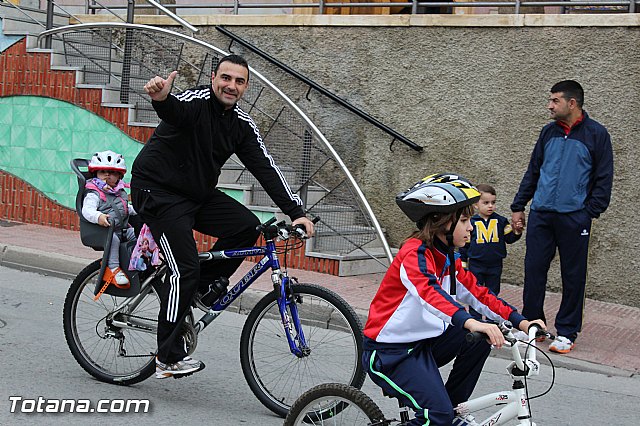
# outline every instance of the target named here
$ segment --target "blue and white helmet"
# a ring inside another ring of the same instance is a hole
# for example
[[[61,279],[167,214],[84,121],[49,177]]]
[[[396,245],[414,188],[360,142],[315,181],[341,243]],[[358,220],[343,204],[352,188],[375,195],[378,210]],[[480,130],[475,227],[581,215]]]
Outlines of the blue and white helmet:
[[[426,216],[433,213],[451,213],[477,202],[480,197],[480,193],[471,182],[459,175],[451,173],[441,173],[427,176],[405,191],[396,196],[396,202],[402,211],[414,222],[418,222]]]

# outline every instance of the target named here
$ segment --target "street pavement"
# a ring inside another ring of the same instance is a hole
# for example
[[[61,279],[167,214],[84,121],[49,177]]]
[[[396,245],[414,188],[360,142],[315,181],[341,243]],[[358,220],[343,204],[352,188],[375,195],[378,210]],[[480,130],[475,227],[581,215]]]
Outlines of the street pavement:
[[[72,356],[64,337],[62,325],[62,308],[69,280],[21,271],[0,266],[0,357],[3,361],[2,384],[0,388],[0,425],[26,425],[97,426],[117,424],[133,424],[140,426],[209,424],[214,426],[243,425],[282,426],[282,420],[264,407],[251,392],[241,371],[238,349],[241,331],[246,315],[225,311],[198,338],[198,345],[194,355],[208,366],[201,372],[180,380],[158,380],[150,378],[138,384],[127,386],[110,385],[95,380],[81,368]],[[610,375],[557,368],[553,371],[542,365],[539,375],[527,379],[533,417],[537,425],[555,426],[598,425],[637,426],[637,403],[640,399],[640,377]],[[507,360],[494,357],[487,360],[473,396],[511,389],[512,381],[506,372]],[[388,418],[398,417],[397,400],[384,397],[380,389],[367,378],[362,389],[382,410]],[[57,414],[55,402],[60,400],[79,403],[77,412],[68,406]],[[477,419],[486,419],[494,409],[475,413]],[[138,399],[148,401],[147,410],[135,404]],[[447,377],[451,367],[451,363],[441,369],[443,377]],[[115,412],[106,414],[103,409],[113,407]],[[83,402],[85,410],[78,409]]]
[[[634,376],[640,369],[640,308],[586,299],[583,329],[572,352],[564,355],[548,352],[554,364],[560,367],[615,376]],[[0,220],[0,265],[4,266],[68,279],[72,279],[81,269],[93,260],[100,258],[102,254],[82,245],[78,232],[36,225]],[[383,274],[371,274],[354,277],[340,277],[289,268],[289,275],[298,278],[300,282],[316,283],[334,291],[345,299],[365,320],[369,305],[378,287]],[[522,287],[501,284],[501,297],[521,309]],[[560,294],[546,292],[545,306],[548,320],[551,325],[560,303]],[[269,291],[271,287],[270,277],[266,273],[255,282],[250,290],[257,291]],[[246,261],[231,280],[245,273],[251,265]],[[541,349],[546,350],[549,342],[540,344]]]

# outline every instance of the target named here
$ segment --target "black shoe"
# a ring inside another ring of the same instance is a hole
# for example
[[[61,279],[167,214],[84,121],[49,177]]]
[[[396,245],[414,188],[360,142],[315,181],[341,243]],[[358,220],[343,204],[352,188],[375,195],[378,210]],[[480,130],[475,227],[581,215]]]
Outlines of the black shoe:
[[[198,301],[203,305],[207,307],[211,307],[218,298],[222,295],[226,293],[229,282],[228,278],[224,277],[220,277],[209,284],[209,287],[203,292],[199,291],[197,295]]]

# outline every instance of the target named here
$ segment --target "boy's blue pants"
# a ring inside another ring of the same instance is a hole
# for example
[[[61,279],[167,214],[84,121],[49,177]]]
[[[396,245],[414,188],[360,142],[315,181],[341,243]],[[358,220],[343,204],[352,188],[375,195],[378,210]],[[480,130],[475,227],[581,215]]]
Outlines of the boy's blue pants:
[[[559,252],[562,283],[562,299],[555,321],[555,327],[558,335],[566,337],[574,341],[581,330],[582,324],[587,270],[588,248],[592,219],[585,210],[568,213],[560,213],[531,210],[527,226],[525,265],[525,275],[523,295],[523,315],[529,319],[545,319],[544,310],[544,302],[548,271],[557,248]]]
[[[501,276],[503,268],[502,264],[491,266],[478,265],[474,260],[469,260],[469,271],[471,271],[478,280],[478,285],[484,286],[488,288],[496,295],[498,295],[500,291],[500,286]]]
[[[479,285],[487,287],[496,297],[500,291],[500,284],[503,265],[501,264],[493,266],[489,266],[479,265],[477,262],[470,259],[469,262],[469,270],[476,278]],[[482,315],[470,307],[469,312],[474,319],[481,320]]]
[[[460,403],[468,400],[477,382],[490,351],[490,345],[484,340],[468,344],[464,338],[469,331],[461,327],[449,326],[441,336],[409,345],[390,345],[376,349],[365,349],[363,355],[364,366],[373,382],[382,388],[385,394],[397,398],[405,405],[414,410],[416,417],[407,425],[451,426],[454,416],[453,407]],[[456,358],[445,385],[438,369]]]

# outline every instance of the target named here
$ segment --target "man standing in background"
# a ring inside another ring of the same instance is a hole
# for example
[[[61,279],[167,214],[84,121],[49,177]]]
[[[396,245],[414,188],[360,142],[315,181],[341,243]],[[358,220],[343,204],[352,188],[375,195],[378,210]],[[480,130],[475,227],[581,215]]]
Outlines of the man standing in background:
[[[566,80],[555,84],[551,89],[547,107],[553,120],[543,128],[532,153],[529,165],[512,204],[512,225],[519,230],[525,227],[525,207],[532,198],[526,240],[525,271],[522,314],[529,319],[541,319],[545,321],[544,302],[548,271],[557,248],[561,257],[562,298],[555,322],[558,337],[550,344],[550,351],[565,354],[570,352],[581,329],[586,285],[588,249],[592,218],[596,218],[607,209],[610,201],[613,177],[613,155],[610,136],[605,127],[589,117],[583,109],[584,93],[580,84],[572,80]]]

